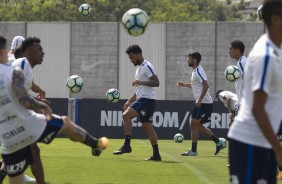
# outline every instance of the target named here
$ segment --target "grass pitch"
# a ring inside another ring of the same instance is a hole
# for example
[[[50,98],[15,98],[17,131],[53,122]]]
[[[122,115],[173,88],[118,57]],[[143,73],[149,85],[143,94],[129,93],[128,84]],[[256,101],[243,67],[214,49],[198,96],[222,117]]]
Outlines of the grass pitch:
[[[228,160],[227,154],[228,148],[224,149],[216,156],[214,156],[215,146],[212,141],[198,141],[198,157],[184,157],[179,154],[190,148],[191,142],[186,140],[182,143],[176,143],[172,140],[159,140],[159,146],[163,162],[143,161],[152,154],[152,149],[148,140],[132,140],[132,146],[133,152],[129,154],[117,155],[113,155],[112,152],[120,148],[123,143],[122,139],[111,139],[109,148],[102,153],[100,157],[92,157],[90,148],[79,143],[74,143],[67,139],[63,138],[57,138],[49,145],[39,144],[41,151],[41,156],[45,170],[46,181],[50,184],[140,184],[171,184],[175,183],[182,184],[224,184],[229,183],[227,166]],[[30,168],[26,173],[31,176]],[[9,184],[7,178],[3,184]]]

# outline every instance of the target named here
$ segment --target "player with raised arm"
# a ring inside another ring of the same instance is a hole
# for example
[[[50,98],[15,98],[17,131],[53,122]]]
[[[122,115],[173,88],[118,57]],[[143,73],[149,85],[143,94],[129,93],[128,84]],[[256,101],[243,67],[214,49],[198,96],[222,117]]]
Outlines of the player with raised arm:
[[[189,54],[188,55],[188,63],[189,67],[192,67],[193,71],[191,77],[191,83],[186,83],[182,81],[177,81],[177,86],[184,87],[192,88],[195,100],[195,104],[192,111],[192,117],[190,125],[192,144],[192,148],[185,152],[180,155],[185,156],[198,156],[197,149],[197,145],[199,137],[199,133],[201,133],[208,137],[213,141],[214,141],[216,145],[216,149],[215,154],[216,156],[220,150],[226,147],[226,140],[215,136],[211,130],[203,125],[205,123],[210,122],[210,118],[213,108],[213,101],[209,92],[209,86],[206,73],[200,64],[201,58],[201,54],[198,52],[194,52]]]
[[[235,118],[233,123],[228,133],[229,141],[230,182],[231,183],[276,183],[276,172],[277,164],[282,167],[282,147],[280,142],[277,138],[277,134],[281,123],[282,93],[282,50],[281,46],[282,42],[282,0],[265,0],[263,4],[262,16],[267,28],[267,33],[263,34],[257,41],[249,54],[245,69],[243,97],[241,100],[241,106],[238,114]]]
[[[153,149],[153,155],[145,160],[161,161],[161,157],[159,151],[157,139],[157,135],[155,131],[152,123],[153,119],[153,113],[155,108],[156,102],[155,89],[154,91],[153,87],[159,87],[159,81],[158,77],[155,72],[152,64],[143,58],[142,53],[142,49],[137,45],[131,45],[125,50],[134,66],[137,66],[135,77],[135,79],[132,83],[132,86],[135,87],[135,92],[132,96],[124,105],[123,120],[124,125],[125,141],[123,146],[118,150],[112,153],[116,155],[127,153],[131,153],[132,149],[130,145],[132,133],[132,119],[136,117],[140,117],[140,120],[145,131],[149,139]]]
[[[2,157],[7,167],[7,173],[10,180],[10,184],[23,184],[24,171],[32,161],[33,157],[30,145],[36,142],[40,142],[48,144],[59,134],[63,134],[71,140],[76,142],[80,142],[92,148],[92,155],[97,156],[101,154],[102,150],[106,148],[108,144],[108,139],[104,137],[102,138],[95,138],[82,128],[74,124],[67,116],[60,116],[53,114],[51,109],[47,104],[37,100],[28,94],[28,92],[25,87],[25,80],[21,69],[17,68],[13,68],[7,65],[6,39],[0,35],[0,99],[1,103],[0,114],[0,138],[2,150]]]

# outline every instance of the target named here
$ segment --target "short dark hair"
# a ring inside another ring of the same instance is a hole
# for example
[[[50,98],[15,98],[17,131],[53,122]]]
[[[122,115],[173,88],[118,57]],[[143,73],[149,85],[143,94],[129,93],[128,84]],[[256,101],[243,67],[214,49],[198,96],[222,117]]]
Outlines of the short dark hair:
[[[21,49],[23,53],[30,47],[35,43],[41,43],[41,40],[39,38],[35,37],[28,37],[28,38],[24,40],[22,44]]]
[[[14,53],[15,59],[22,58],[23,57],[23,53],[21,47],[18,48],[17,47]]]
[[[268,28],[269,27],[271,26],[271,17],[273,16],[277,16],[282,17],[282,0],[264,0],[262,11],[262,17],[264,21]]]
[[[142,50],[139,45],[133,45],[129,46],[126,50],[126,52],[129,56],[130,53],[138,54],[136,53],[141,53],[142,55]]]
[[[191,52],[193,53],[189,53],[188,56],[194,58],[192,59],[196,59],[196,60],[199,64],[201,60],[201,54],[198,52]]]
[[[241,53],[244,53],[245,49],[245,46],[243,42],[239,40],[235,40],[230,43],[231,47],[235,49],[239,49]]]
[[[1,36],[0,37],[0,49],[2,50],[6,49],[7,41],[5,37]]]

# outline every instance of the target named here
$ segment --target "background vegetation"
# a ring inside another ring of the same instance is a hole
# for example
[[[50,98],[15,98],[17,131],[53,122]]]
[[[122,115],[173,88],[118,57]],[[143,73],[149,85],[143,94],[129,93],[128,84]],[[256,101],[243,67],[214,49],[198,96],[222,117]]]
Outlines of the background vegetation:
[[[232,5],[230,0],[226,0],[225,5],[216,0],[88,0],[84,1],[78,0],[0,0],[0,21],[86,21],[109,22],[113,22],[120,21],[124,12],[131,8],[138,7],[146,11],[150,17],[151,21],[181,22],[188,21],[215,21],[213,20],[225,21],[236,20],[234,21],[242,20],[244,16],[242,12],[245,8],[243,0],[239,3]],[[85,17],[78,13],[78,8],[82,3],[86,3],[90,4],[92,8],[92,12],[89,16]],[[256,14],[253,14],[249,20],[256,20]]]

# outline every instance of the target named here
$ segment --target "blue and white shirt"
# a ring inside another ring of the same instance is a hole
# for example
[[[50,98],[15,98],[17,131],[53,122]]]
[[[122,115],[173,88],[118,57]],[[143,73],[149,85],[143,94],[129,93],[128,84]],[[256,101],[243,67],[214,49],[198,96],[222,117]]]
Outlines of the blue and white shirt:
[[[137,66],[135,77],[136,80],[143,81],[150,81],[150,79],[149,78],[156,74],[155,73],[154,68],[152,64],[146,60],[144,60],[142,64]],[[139,85],[135,87],[136,97],[137,99],[141,98],[156,99],[155,91],[153,87],[146,86],[142,85]]]
[[[198,66],[198,67],[193,70],[191,78],[192,89],[194,96],[195,100],[198,101],[202,92],[203,87],[202,83],[203,81],[207,81],[207,76],[201,65]],[[203,99],[202,98],[202,103],[213,103],[213,101],[209,92],[209,89],[208,89]]]
[[[246,63],[247,58],[245,56],[241,56],[237,63],[237,67],[239,68],[241,75],[241,77],[237,80],[235,82],[235,89],[239,102],[239,104],[243,94],[243,82],[244,70]]]
[[[253,98],[253,93],[258,90],[263,90],[267,95],[267,100],[265,105],[265,109],[272,126],[273,130],[277,133],[279,128],[282,117],[281,113],[282,105],[282,49],[277,47],[269,38],[267,34],[264,34],[255,44],[253,48],[248,57],[248,60],[245,67],[244,86],[243,97],[241,101],[241,106],[238,114],[235,118],[234,122],[230,128],[228,135],[228,137],[244,143],[253,145],[265,148],[271,148],[271,146],[264,136],[259,128],[255,119],[252,112]]]
[[[11,66],[14,68],[17,67],[21,68],[24,74],[25,80],[25,86],[28,91],[30,91],[32,86],[33,78],[32,68],[27,58],[23,57],[24,58],[19,58],[14,61]]]

